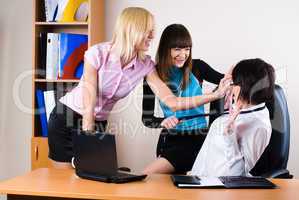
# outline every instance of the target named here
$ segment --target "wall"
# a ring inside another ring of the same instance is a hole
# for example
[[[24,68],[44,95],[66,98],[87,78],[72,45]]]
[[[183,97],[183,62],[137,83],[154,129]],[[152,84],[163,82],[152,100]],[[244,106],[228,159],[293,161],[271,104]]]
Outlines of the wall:
[[[297,58],[299,45],[299,2],[295,0],[278,1],[268,0],[261,1],[257,0],[247,1],[234,0],[220,1],[212,0],[208,1],[188,0],[184,1],[176,0],[150,1],[151,0],[110,0],[106,2],[106,33],[107,39],[111,38],[114,24],[117,16],[123,8],[130,6],[140,6],[149,10],[155,15],[156,21],[156,36],[149,54],[154,58],[155,53],[162,30],[168,25],[172,23],[182,23],[188,28],[192,35],[194,44],[193,53],[193,58],[202,58],[212,66],[220,71],[224,72],[232,65],[242,59],[248,58],[261,57],[275,66],[278,77],[276,81],[284,87],[288,101],[291,119],[291,143],[289,167],[292,173],[299,177],[299,159],[298,161],[299,147],[298,143],[299,139],[298,133],[299,127],[298,121],[299,119],[299,108],[296,102],[297,88],[298,80],[297,75],[299,71]],[[116,131],[118,135],[119,160],[121,164],[128,165],[137,171],[142,169],[149,162],[154,159],[154,155],[157,138],[159,131],[144,128],[141,122],[141,100],[142,88],[140,84],[132,94],[117,105],[115,109],[115,113],[111,116],[110,121],[115,123],[122,120]],[[120,114],[117,109],[122,109]],[[133,131],[137,136],[132,136]]]
[[[11,0],[9,1],[1,1],[0,14],[0,39],[1,43],[0,54],[0,67],[1,71],[0,76],[0,87],[1,91],[0,106],[0,173],[0,179],[11,177],[22,174],[26,171],[30,170],[30,149],[31,127],[31,115],[25,113],[15,104],[13,96],[13,86],[18,77],[26,71],[31,69],[32,64],[31,60],[32,52],[32,1],[27,1]],[[16,90],[24,105],[31,107],[31,76],[23,80],[20,86],[15,88],[18,90]]]

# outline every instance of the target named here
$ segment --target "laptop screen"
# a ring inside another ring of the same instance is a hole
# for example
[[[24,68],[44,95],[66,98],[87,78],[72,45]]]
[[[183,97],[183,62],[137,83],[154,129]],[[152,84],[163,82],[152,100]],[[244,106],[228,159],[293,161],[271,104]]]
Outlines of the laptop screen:
[[[111,134],[107,133],[103,133],[89,134],[83,131],[79,131],[75,130],[77,132],[74,134],[74,146],[73,146],[75,161],[76,170],[82,171],[82,172],[95,174],[100,175],[114,175],[117,171],[117,162],[116,149],[115,136]]]

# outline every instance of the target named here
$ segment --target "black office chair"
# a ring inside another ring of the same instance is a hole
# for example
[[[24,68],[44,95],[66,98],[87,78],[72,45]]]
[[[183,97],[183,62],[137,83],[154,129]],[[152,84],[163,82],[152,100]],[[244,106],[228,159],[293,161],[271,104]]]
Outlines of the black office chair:
[[[272,132],[270,141],[264,152],[250,173],[255,176],[260,176],[270,178],[292,178],[292,176],[287,169],[287,164],[289,155],[290,133],[290,125],[289,114],[287,104],[284,93],[281,87],[275,84],[274,97],[273,101],[266,104],[267,107],[270,113],[270,116],[272,128]]]

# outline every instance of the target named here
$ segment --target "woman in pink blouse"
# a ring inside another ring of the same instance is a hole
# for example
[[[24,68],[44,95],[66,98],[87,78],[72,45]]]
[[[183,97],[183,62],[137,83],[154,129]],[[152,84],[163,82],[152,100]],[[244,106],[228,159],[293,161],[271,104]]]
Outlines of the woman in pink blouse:
[[[97,44],[91,47],[85,52],[85,62],[83,75],[77,87],[76,87],[60,99],[50,117],[48,127],[49,157],[52,161],[53,166],[58,168],[65,167],[70,167],[70,163],[73,156],[71,129],[82,129],[88,131],[96,130],[101,131],[105,130],[108,116],[114,105],[118,100],[127,96],[145,76],[148,83],[155,94],[169,107],[173,110],[180,110],[195,107],[217,99],[223,97],[227,87],[223,80],[218,90],[210,95],[204,95],[184,98],[175,96],[157,74],[153,62],[149,56],[144,54],[146,53],[154,36],[154,19],[152,14],[143,8],[134,7],[130,7],[123,10],[117,20],[112,40],[113,41]]]

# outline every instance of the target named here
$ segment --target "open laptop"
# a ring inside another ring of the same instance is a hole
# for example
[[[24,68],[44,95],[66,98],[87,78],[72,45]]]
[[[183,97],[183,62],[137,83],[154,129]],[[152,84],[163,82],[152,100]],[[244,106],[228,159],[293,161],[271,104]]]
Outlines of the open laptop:
[[[75,170],[77,175],[82,178],[99,181],[113,183],[123,183],[127,182],[143,180],[147,175],[135,175],[127,173],[123,173],[118,171],[115,137],[115,136],[108,133],[97,132],[96,134],[89,134],[84,131],[73,130],[74,132],[73,144],[74,154],[74,160]]]

